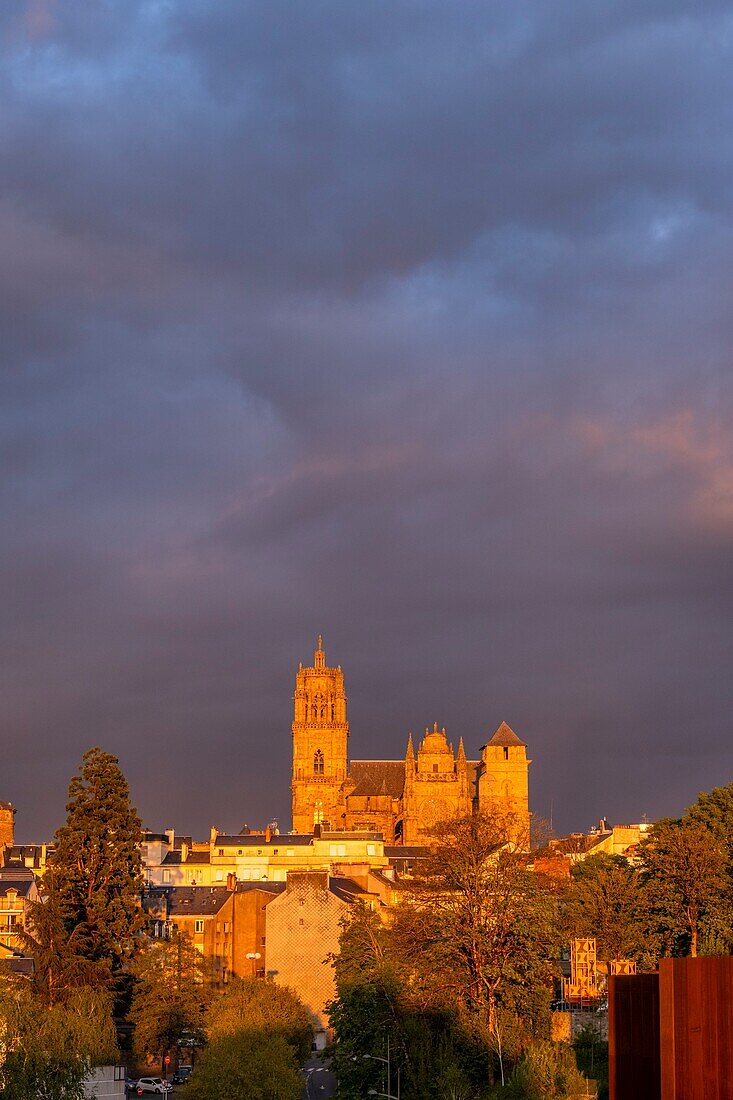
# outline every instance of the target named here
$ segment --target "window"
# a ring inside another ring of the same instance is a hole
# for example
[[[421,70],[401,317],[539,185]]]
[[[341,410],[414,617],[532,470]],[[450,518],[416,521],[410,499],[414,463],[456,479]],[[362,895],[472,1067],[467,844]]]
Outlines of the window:
[[[323,805],[322,801],[316,801],[314,807],[314,825],[322,824],[323,820]]]
[[[240,856],[242,856],[243,852],[243,850],[241,849],[239,849],[237,854]]]
[[[437,773],[439,769],[438,763],[433,763],[432,767],[433,773]]]
[[[223,848],[219,848],[218,850],[218,854],[221,858],[222,855],[223,857],[225,853]]]
[[[288,848],[286,851],[286,856],[288,857],[292,857],[296,854],[295,853],[293,848]]]
[[[224,922],[223,929],[225,935],[227,935],[229,931],[229,924],[228,922]]]
[[[367,844],[367,856],[376,856],[376,845],[372,844]]]
[[[170,870],[164,868],[162,876],[163,882],[165,884],[170,883],[171,879]]]
[[[196,919],[194,928],[195,934],[203,934],[204,930],[204,919]]]
[[[345,844],[331,844],[329,847],[329,854],[332,856],[341,857],[346,855],[347,850]]]
[[[504,759],[507,760],[509,759],[509,751],[508,747],[504,747]]]
[[[314,774],[319,775],[324,774],[324,757],[321,749],[317,749],[314,755],[314,764],[313,766]]]
[[[217,882],[223,881],[223,871],[221,870],[217,870],[216,875],[216,881],[219,881]]]

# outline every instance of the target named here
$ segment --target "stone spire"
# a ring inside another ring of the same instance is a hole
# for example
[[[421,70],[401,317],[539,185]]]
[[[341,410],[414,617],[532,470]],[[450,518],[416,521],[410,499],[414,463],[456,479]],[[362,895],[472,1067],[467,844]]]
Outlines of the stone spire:
[[[459,742],[458,750],[457,755],[457,761],[459,766],[465,766],[466,762],[466,758],[463,740],[461,735]]]
[[[325,654],[323,648],[323,643],[322,634],[318,635],[317,647],[314,656],[314,668],[325,668]]]
[[[415,757],[412,736],[410,731],[408,738],[407,748],[405,758],[406,763],[411,762],[414,766]]]

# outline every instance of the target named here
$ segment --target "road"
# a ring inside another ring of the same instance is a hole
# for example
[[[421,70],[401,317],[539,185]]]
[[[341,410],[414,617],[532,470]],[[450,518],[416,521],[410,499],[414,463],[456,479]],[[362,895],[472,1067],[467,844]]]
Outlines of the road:
[[[305,1065],[304,1072],[306,1081],[301,1100],[325,1100],[336,1095],[336,1078],[321,1062],[317,1057],[313,1056]]]

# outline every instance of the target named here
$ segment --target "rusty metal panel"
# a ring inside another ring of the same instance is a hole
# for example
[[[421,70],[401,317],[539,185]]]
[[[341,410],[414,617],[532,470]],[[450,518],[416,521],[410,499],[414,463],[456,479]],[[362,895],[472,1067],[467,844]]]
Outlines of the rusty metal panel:
[[[733,956],[700,958],[666,959],[660,961],[661,1065],[662,1100],[733,1100]]]
[[[637,975],[610,975],[608,981],[609,1007],[609,1100],[661,1100],[660,1059],[660,1047],[659,974],[652,973]]]

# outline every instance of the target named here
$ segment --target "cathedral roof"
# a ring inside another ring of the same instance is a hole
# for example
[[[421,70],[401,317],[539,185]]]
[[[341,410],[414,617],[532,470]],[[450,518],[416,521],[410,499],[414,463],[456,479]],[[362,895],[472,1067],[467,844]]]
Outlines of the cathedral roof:
[[[521,740],[506,722],[502,722],[487,744],[491,746],[517,746],[526,747],[525,743]]]
[[[445,729],[439,730],[436,722],[432,731],[426,729],[425,734],[419,749],[420,752],[445,754],[450,753],[452,756],[452,751],[448,744],[445,732]]]
[[[358,796],[365,796],[387,794],[394,798],[400,798],[403,794],[405,774],[405,764],[403,759],[399,761],[351,761],[350,770],[350,777],[355,786],[349,793]]]

